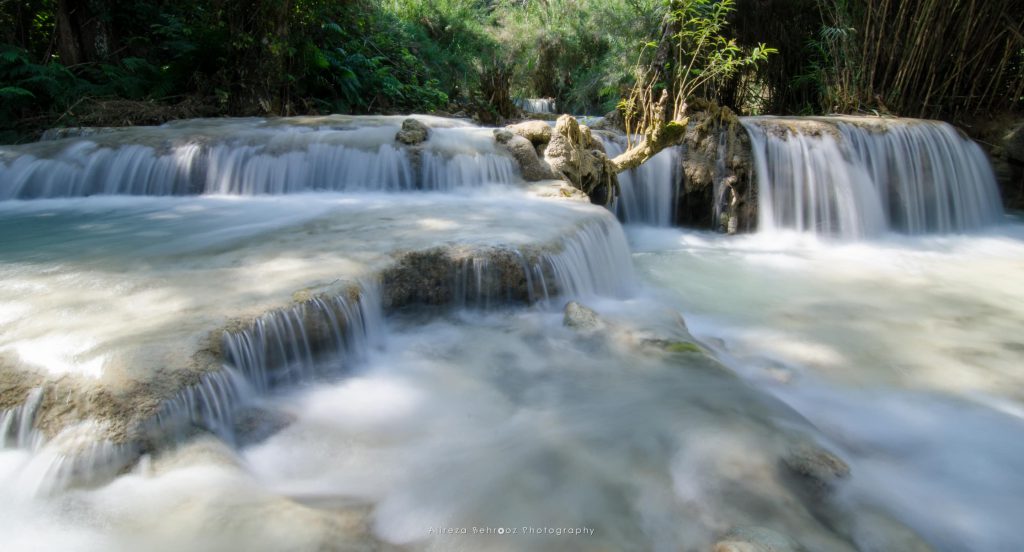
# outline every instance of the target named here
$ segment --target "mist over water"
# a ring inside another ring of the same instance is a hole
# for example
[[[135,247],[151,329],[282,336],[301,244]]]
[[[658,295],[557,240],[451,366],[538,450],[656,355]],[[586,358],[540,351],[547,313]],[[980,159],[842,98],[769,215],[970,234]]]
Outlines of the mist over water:
[[[630,232],[638,268],[645,279],[667,290],[685,313],[690,329],[745,379],[773,394],[811,421],[851,464],[853,475],[843,499],[892,512],[941,550],[1013,550],[1016,546],[1015,520],[1024,508],[1024,475],[1019,460],[1024,454],[1024,374],[1020,369],[1024,353],[1019,329],[1024,325],[1024,288],[1018,276],[1024,268],[1024,226],[1015,222],[969,236],[885,237],[876,241],[844,244],[797,234],[761,234],[732,240],[708,234],[644,230]]]

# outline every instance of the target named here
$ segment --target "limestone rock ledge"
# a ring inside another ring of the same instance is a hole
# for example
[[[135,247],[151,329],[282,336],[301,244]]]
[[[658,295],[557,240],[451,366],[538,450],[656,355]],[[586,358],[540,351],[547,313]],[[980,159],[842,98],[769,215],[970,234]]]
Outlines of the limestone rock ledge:
[[[578,280],[562,280],[570,255],[587,254],[581,235],[620,231],[610,212],[581,202],[520,198],[510,217],[508,206],[460,205],[469,199],[450,199],[458,204],[439,209],[422,198],[398,209],[364,206],[327,210],[326,214],[232,245],[192,252],[184,258],[178,249],[144,259],[152,272],[140,278],[135,251],[121,252],[98,273],[83,252],[83,259],[63,258],[82,277],[101,279],[109,289],[129,272],[142,280],[135,289],[121,281],[122,290],[89,298],[110,303],[99,312],[85,301],[79,326],[66,328],[70,335],[89,334],[88,346],[74,357],[103,363],[99,373],[56,372],[32,362],[31,337],[5,330],[0,341],[0,432],[3,445],[46,449],[51,466],[41,467],[40,492],[95,482],[117,474],[144,453],[154,452],[197,431],[212,432],[231,442],[235,437],[236,413],[251,397],[310,378],[336,376],[375,343],[384,313],[413,305],[490,307],[550,300]],[[262,269],[271,251],[281,264],[279,244],[287,244],[294,277],[274,284],[233,276]],[[111,322],[110,313],[139,308],[142,298],[154,293],[163,298],[146,317],[155,323],[134,325],[130,319]],[[44,283],[36,300],[42,317],[51,306]],[[177,293],[202,302],[182,307],[170,300]],[[378,235],[352,239],[348,232],[353,225]],[[18,327],[50,328],[50,320],[42,319]],[[190,266],[179,281],[170,274],[182,264]],[[0,296],[0,301],[25,303],[26,298]],[[598,251],[606,262],[629,263]],[[83,214],[71,211],[67,218],[70,224]],[[204,207],[211,199],[188,200]],[[455,216],[453,212],[473,213],[471,217]],[[278,244],[269,249],[263,239]],[[489,232],[473,231],[477,224]]]

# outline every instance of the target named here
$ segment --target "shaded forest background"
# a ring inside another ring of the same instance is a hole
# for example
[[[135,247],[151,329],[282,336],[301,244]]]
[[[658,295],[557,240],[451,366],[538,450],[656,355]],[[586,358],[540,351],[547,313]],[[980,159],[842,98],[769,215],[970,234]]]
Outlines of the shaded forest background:
[[[600,114],[613,110],[643,72],[659,62],[658,47],[671,38],[665,16],[682,5],[697,3],[702,10],[726,0],[313,0],[0,0],[0,141],[25,141],[51,126],[148,124],[194,116],[436,112],[468,114],[488,123],[516,115],[516,97],[553,97],[564,112]],[[743,114],[800,114],[868,112],[961,121],[1020,111],[1024,103],[1024,0],[736,0],[724,36],[743,50],[765,44],[779,51],[764,62],[703,86],[697,93]]]

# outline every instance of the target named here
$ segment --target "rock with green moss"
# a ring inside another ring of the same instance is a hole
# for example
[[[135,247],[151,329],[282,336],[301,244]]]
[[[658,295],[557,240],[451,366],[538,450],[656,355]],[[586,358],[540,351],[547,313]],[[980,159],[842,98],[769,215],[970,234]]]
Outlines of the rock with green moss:
[[[668,344],[665,348],[665,350],[671,353],[703,353],[703,350],[696,344],[688,342],[675,342]]]
[[[417,145],[427,140],[429,133],[428,127],[422,122],[413,118],[408,118],[403,121],[401,129],[396,135],[396,140],[407,145]]]
[[[806,443],[791,448],[783,458],[782,463],[785,468],[812,498],[817,499],[823,498],[829,494],[844,480],[850,477],[850,468],[847,463],[831,452],[815,445]]]

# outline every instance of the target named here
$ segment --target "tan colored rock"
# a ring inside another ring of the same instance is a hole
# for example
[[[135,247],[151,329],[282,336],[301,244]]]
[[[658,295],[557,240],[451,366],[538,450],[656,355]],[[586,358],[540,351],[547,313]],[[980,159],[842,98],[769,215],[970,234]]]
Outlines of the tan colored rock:
[[[507,126],[506,129],[530,141],[534,146],[545,145],[550,141],[553,133],[552,128],[547,122],[538,120],[531,120]]]
[[[563,321],[563,325],[578,331],[587,332],[591,332],[600,330],[604,328],[605,324],[597,313],[593,310],[575,301],[568,302],[564,308]]]
[[[594,139],[589,129],[580,125],[575,118],[564,114],[558,120],[550,142],[545,152],[545,159],[552,170],[559,174],[574,186],[589,195],[593,203],[608,204],[617,191],[617,171],[602,151],[593,148]]]
[[[516,135],[506,129],[496,129],[495,134],[496,141],[508,150],[516,160],[519,166],[523,179],[529,182],[533,182],[558,178],[545,161],[538,157],[535,147],[528,139],[520,135]]]

